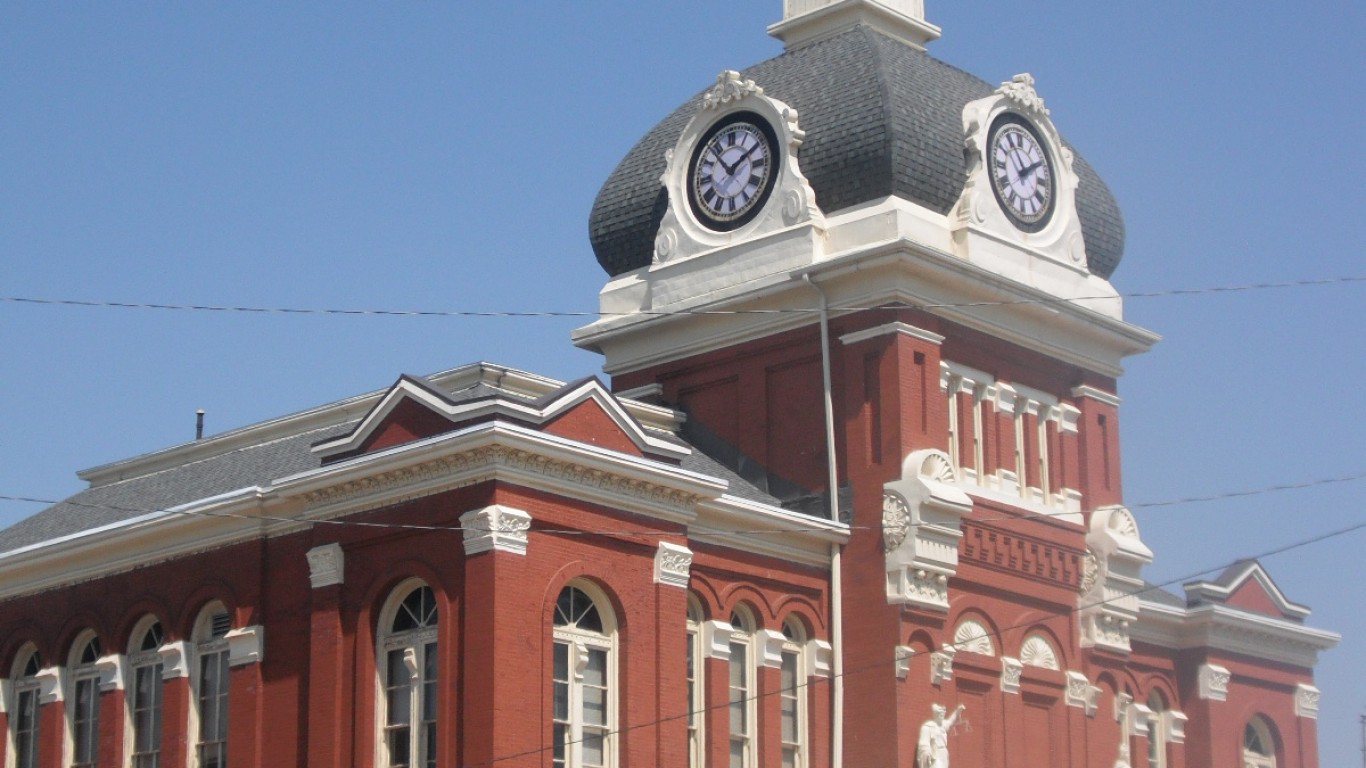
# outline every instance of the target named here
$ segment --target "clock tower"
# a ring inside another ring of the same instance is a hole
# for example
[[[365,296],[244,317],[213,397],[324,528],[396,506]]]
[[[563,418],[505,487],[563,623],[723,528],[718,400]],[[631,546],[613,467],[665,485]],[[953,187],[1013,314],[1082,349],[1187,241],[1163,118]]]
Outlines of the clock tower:
[[[1125,357],[1149,350],[1159,336],[1124,320],[1122,300],[1110,281],[1124,253],[1124,225],[1117,203],[1102,179],[1059,130],[1077,115],[1053,115],[1045,104],[1046,85],[1025,74],[992,84],[929,56],[924,46],[940,34],[917,0],[785,0],[782,19],[768,29],[785,42],[785,53],[743,70],[725,71],[641,138],[602,187],[589,220],[594,251],[608,278],[600,294],[600,319],[573,332],[576,345],[602,353],[615,392],[680,409],[688,441],[793,512],[848,522],[851,540],[832,556],[830,633],[837,646],[830,760],[855,765],[915,765],[918,729],[935,705],[964,706],[975,735],[954,744],[954,766],[1127,764],[1134,749],[1174,750],[1205,700],[1186,697],[1187,680],[1200,673],[1175,641],[1146,624],[1141,568],[1153,558],[1124,502],[1119,461],[1119,380]]]

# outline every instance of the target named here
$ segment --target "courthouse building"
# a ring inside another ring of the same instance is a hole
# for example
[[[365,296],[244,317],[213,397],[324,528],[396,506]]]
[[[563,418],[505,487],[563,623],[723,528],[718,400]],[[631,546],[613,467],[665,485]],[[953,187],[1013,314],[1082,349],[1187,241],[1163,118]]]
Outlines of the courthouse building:
[[[566,383],[484,362],[397,381],[389,388],[81,472],[90,488],[0,533],[0,711],[6,767],[274,767],[911,768],[1079,768],[1317,767],[1315,657],[1334,643],[1254,560],[1170,592],[1142,580],[1151,553],[1121,493],[1119,377],[1124,357],[1148,350],[1158,336],[1126,322],[1111,278],[1124,252],[1124,222],[1107,185],[1059,131],[1086,115],[1050,115],[1045,86],[1024,75],[993,85],[925,53],[938,34],[917,0],[789,0],[770,32],[785,41],[783,54],[707,83],[642,138],[607,179],[591,211],[590,240],[606,277],[598,319],[574,332],[573,343],[603,355],[605,376]]]

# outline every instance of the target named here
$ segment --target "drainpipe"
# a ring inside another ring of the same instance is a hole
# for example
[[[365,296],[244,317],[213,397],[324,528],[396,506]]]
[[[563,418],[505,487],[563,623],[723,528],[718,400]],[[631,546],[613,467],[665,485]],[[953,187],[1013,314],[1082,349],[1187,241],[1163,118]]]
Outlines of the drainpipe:
[[[844,699],[842,644],[842,585],[841,564],[842,544],[831,543],[831,635],[832,657],[832,768],[842,768],[843,746]],[[824,291],[806,274],[802,279],[820,295],[820,332],[828,474],[829,512],[830,520],[839,522],[838,481],[835,441],[835,428],[831,376],[828,300]]]

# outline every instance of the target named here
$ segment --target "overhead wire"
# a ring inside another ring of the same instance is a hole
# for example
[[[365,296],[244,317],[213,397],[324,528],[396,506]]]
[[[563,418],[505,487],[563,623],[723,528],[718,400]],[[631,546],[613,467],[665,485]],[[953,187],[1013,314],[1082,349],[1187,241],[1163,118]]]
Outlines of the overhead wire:
[[[418,310],[371,308],[321,308],[113,301],[23,296],[0,296],[1,303],[97,308],[138,309],[264,314],[409,317],[522,318],[558,317],[572,318],[633,316],[814,314],[820,311],[815,308],[727,309],[696,309],[638,310],[615,312],[603,311],[547,310]],[[958,302],[903,302],[892,306],[916,309],[941,309],[996,306],[1061,304],[1122,298],[1147,298],[1225,293],[1366,282],[1366,275],[1335,277],[1234,285],[1124,292],[1113,295]],[[829,311],[849,312],[885,309],[887,305],[869,306],[832,306]]]
[[[1211,567],[1192,572],[1158,583],[1148,584],[1141,588],[1054,613],[1050,618],[1068,617],[1084,608],[1104,605],[1135,597],[1179,583],[1186,583],[1205,575],[1223,571],[1230,567],[1249,560],[1260,560],[1366,529],[1366,521],[1363,521]],[[786,687],[755,693],[745,698],[705,706],[699,709],[625,725],[603,735],[611,736],[658,725],[728,707],[733,703],[757,701],[792,690],[802,689],[825,682],[832,678],[822,678],[813,684],[809,677],[805,681]],[[898,650],[896,654],[844,670],[843,678],[878,670],[887,670],[891,664],[916,658],[916,654],[904,656]],[[540,747],[476,762],[466,762],[463,768],[479,768],[552,750],[555,745],[545,745]],[[1006,632],[1038,626],[1048,619],[1034,619],[998,628],[987,634],[1001,640]],[[977,641],[984,635],[979,635],[942,644],[957,650]],[[917,656],[929,656],[923,653]]]
[[[289,524],[309,524],[418,531],[489,532],[488,528],[458,525],[426,525],[341,519],[289,517],[219,511],[137,507],[82,501],[71,498],[63,500],[0,493],[0,501],[54,505],[62,504],[79,508],[128,513],[139,517],[157,514],[228,518]],[[1299,490],[1366,479],[1366,470],[1356,473],[1291,483],[1281,483],[1253,489],[1243,489],[1213,494],[1197,495],[1125,505],[1129,509],[1158,508],[1251,497],[1293,490]],[[770,535],[777,534],[784,535],[832,531],[829,526],[798,527],[777,529],[716,529],[688,532],[688,536]],[[673,535],[679,533],[679,529],[657,529],[573,530],[553,528],[533,528],[528,532],[566,536],[611,535]],[[1058,518],[1071,513],[1058,511],[989,517],[972,516],[968,520],[976,523]],[[865,530],[872,527],[847,525],[837,530]]]

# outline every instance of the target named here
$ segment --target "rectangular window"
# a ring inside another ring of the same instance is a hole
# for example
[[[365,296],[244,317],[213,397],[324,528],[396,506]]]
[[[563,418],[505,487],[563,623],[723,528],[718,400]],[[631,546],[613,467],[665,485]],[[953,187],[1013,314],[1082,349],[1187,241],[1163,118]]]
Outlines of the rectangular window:
[[[96,765],[98,757],[98,730],[99,700],[98,677],[83,677],[76,680],[73,720],[73,768],[92,768]]]
[[[200,687],[198,699],[199,731],[197,750],[200,768],[225,768],[226,762],[228,711],[228,649],[221,643],[217,643],[209,650],[200,652]]]
[[[686,634],[687,647],[686,652],[686,681],[687,687],[689,768],[700,768],[704,765],[700,726],[701,716],[698,710],[698,704],[701,697],[698,689],[700,681],[698,670],[699,661],[698,654],[699,632],[696,624],[689,619]]]
[[[134,734],[132,768],[159,768],[159,748],[161,740],[162,682],[162,664],[157,656],[157,661],[135,666],[133,694],[131,708]]]
[[[17,695],[15,718],[15,765],[19,768],[36,768],[38,760],[38,691],[33,689],[19,691]]]
[[[805,688],[799,685],[800,654],[794,649],[784,648],[781,658],[780,705],[782,753],[782,768],[802,768],[804,761],[805,722],[804,709]]]
[[[607,649],[558,641],[554,643],[553,695],[553,765],[568,768],[605,768],[609,761],[610,699]]]
[[[751,768],[753,761],[753,703],[751,693],[752,687],[748,643],[730,643],[729,677],[729,768]]]

